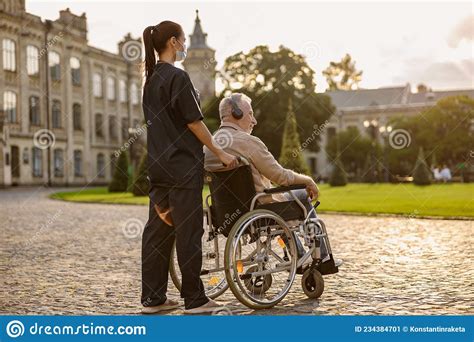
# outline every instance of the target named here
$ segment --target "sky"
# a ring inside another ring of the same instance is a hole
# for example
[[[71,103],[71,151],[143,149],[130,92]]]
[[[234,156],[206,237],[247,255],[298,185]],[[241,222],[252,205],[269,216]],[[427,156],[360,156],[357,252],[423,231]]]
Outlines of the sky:
[[[413,89],[421,82],[436,90],[474,88],[474,13],[473,2],[435,2],[431,1],[415,2],[369,2],[351,1],[312,2],[276,1],[254,2],[240,1],[206,2],[120,1],[96,1],[26,0],[27,11],[46,19],[58,19],[60,10],[69,7],[74,14],[86,13],[88,21],[88,37],[90,45],[117,53],[117,44],[127,32],[138,38],[146,26],[155,25],[164,20],[179,22],[188,36],[194,27],[195,10],[198,9],[204,31],[208,34],[208,45],[216,50],[217,69],[221,68],[226,57],[241,51],[246,52],[258,45],[268,45],[274,51],[282,44],[306,56],[308,64],[315,70],[316,90],[321,93],[327,89],[327,83],[321,72],[333,61],[339,61],[348,52],[355,61],[357,70],[363,70],[361,88],[372,88],[400,86],[410,83]]]

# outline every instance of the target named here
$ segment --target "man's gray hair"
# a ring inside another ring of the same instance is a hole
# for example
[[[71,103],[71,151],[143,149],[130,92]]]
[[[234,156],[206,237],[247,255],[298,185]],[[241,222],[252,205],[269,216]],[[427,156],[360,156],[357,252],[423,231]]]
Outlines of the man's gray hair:
[[[225,118],[231,116],[232,116],[232,100],[241,108],[242,101],[247,101],[250,105],[251,103],[251,99],[246,95],[242,93],[233,93],[229,96],[227,96],[222,99],[219,105],[219,113],[221,121]]]

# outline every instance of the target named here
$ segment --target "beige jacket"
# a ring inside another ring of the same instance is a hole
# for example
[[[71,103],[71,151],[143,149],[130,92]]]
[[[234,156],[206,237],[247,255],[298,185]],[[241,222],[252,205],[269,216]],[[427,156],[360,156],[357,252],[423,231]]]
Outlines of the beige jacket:
[[[259,138],[249,134],[237,125],[232,123],[222,123],[219,130],[214,133],[214,137],[227,153],[237,156],[241,156],[247,159],[250,163],[255,187],[257,192],[263,192],[264,189],[272,187],[272,182],[281,186],[305,183],[301,175],[291,170],[282,167],[269,151],[265,144]],[[205,159],[204,168],[209,171],[218,171],[223,169],[222,162],[206,147],[204,147]],[[278,201],[284,201],[285,197],[281,194],[273,195],[273,200]],[[271,201],[272,197],[261,198],[261,202]]]

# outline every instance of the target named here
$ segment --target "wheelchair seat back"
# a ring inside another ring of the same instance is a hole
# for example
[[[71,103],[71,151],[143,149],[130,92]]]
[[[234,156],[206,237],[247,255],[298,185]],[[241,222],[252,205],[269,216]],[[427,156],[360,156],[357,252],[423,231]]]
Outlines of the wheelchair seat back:
[[[249,165],[244,165],[228,171],[216,172],[207,172],[212,204],[210,210],[211,210],[212,224],[214,228],[227,237],[234,223],[244,214],[250,210],[251,202],[256,193],[251,169]]]

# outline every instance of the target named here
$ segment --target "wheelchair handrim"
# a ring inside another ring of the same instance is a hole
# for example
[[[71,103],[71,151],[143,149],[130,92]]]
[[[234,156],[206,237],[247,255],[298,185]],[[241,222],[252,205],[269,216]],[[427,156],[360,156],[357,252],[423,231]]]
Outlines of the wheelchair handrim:
[[[292,255],[290,268],[288,278],[284,287],[275,297],[270,300],[264,300],[248,295],[245,285],[242,281],[239,276],[234,277],[237,280],[228,285],[234,290],[234,283],[237,283],[241,293],[249,300],[257,304],[265,306],[273,306],[282,300],[288,294],[296,275],[296,258],[294,257],[296,254],[296,246],[294,241],[290,236],[290,254]],[[232,254],[228,255],[229,261],[232,260],[231,265],[226,265],[226,267],[232,267],[232,272],[238,275],[237,267],[235,260],[236,249],[246,229],[255,221],[264,218],[268,218],[276,221],[287,235],[291,233],[284,220],[277,215],[271,212],[262,212],[257,215],[249,217],[241,223],[240,229],[232,240],[231,247]]]

